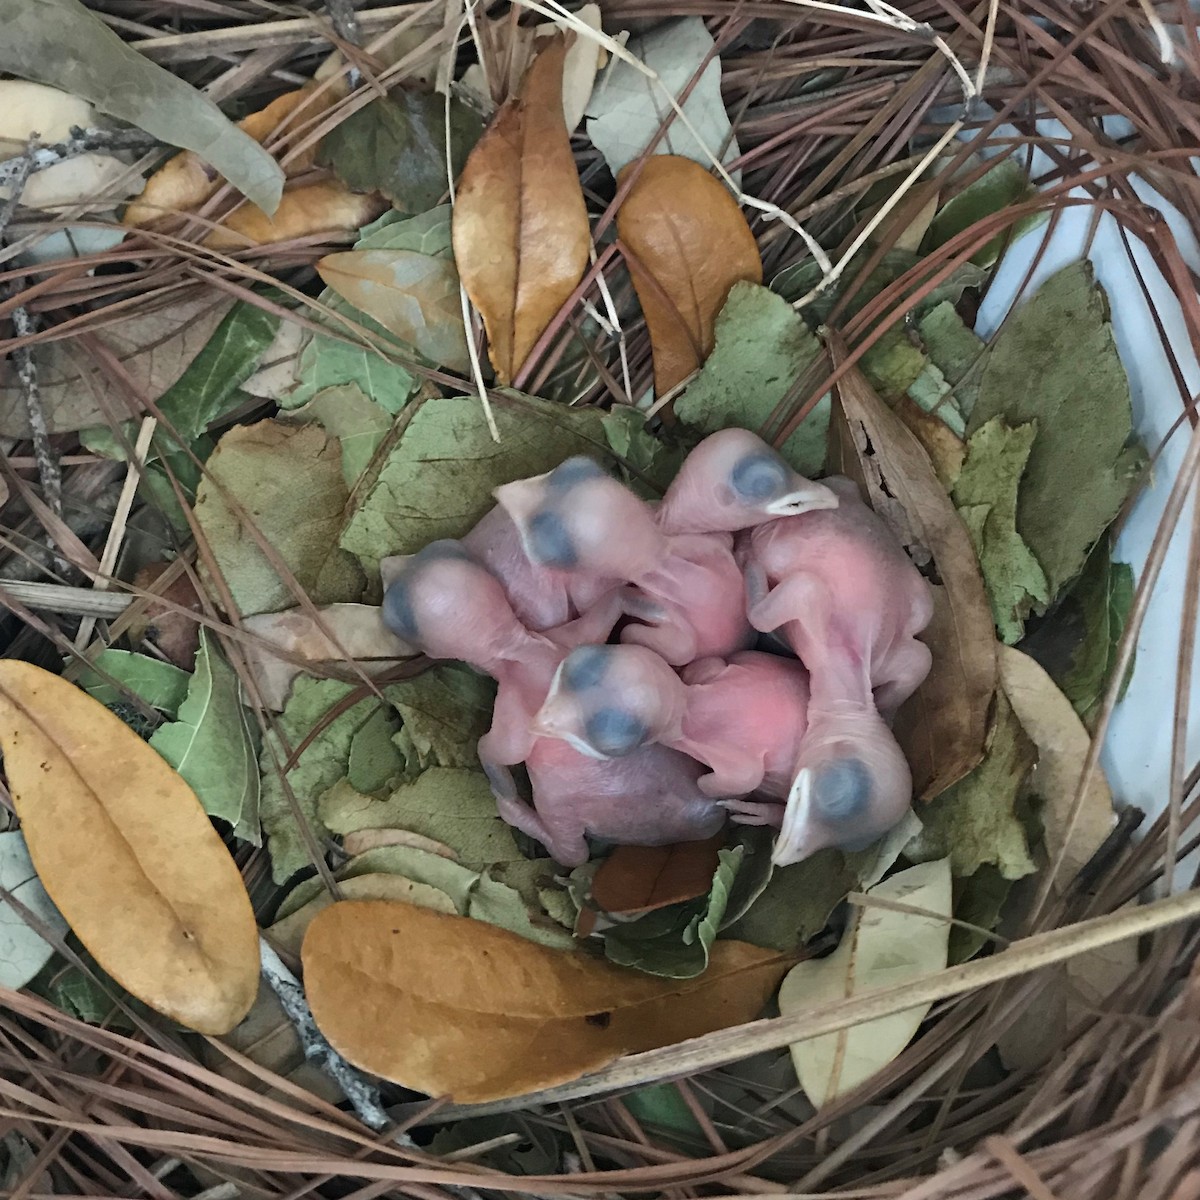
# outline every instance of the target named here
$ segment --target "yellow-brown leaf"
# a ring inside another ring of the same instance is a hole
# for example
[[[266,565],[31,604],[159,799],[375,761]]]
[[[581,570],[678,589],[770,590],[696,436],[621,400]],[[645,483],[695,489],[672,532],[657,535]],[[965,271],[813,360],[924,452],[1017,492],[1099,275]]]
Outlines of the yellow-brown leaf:
[[[583,955],[552,950],[481,922],[397,903],[348,901],[330,906],[311,923],[303,947],[306,992],[320,1030],[345,1057],[362,1068],[431,1095],[449,1094],[459,1102],[483,1101],[523,1093],[578,1077],[621,1055],[670,1044],[756,1018],[790,964],[786,957],[739,942],[717,941],[706,974],[688,981],[666,980],[625,970]]]
[[[143,226],[168,216],[196,209],[216,192],[222,181],[206,165],[201,157],[192,151],[185,151],[171,157],[150,176],[141,195],[127,206],[122,221],[126,226]],[[304,124],[327,111],[337,98],[329,89],[316,96],[313,87],[307,86],[278,97],[264,108],[243,118],[237,126],[261,144],[284,123],[295,115],[288,128]],[[313,166],[315,144],[293,158],[286,164],[286,174],[290,179]]]
[[[259,971],[257,925],[238,869],[191,789],[146,743],[101,704],[62,679],[27,662],[0,661],[0,739],[12,796],[33,863],[45,888],[78,937],[108,973],[137,998],[180,1023],[203,1033],[224,1034],[241,1021],[255,1000]]]
[[[713,349],[715,321],[733,284],[741,280],[762,283],[762,264],[755,239],[740,209],[728,190],[692,159],[673,155],[654,155],[641,165],[641,172],[617,214],[617,227],[637,295],[646,319],[653,354],[656,395],[663,396],[699,368]],[[635,162],[621,171],[621,181],[639,166]]]
[[[253,204],[245,203],[233,211],[204,241],[207,246],[218,249],[237,249],[252,245],[266,245],[319,233],[357,230],[362,225],[380,215],[388,204],[376,193],[355,193],[338,180],[330,179],[288,188],[283,194],[274,215],[269,216]]]
[[[561,35],[549,39],[527,70],[520,95],[503,106],[470,155],[461,176],[452,222],[453,248],[459,274],[471,300],[484,319],[492,364],[501,383],[510,383],[547,325],[579,282],[587,266],[590,241],[586,208],[563,115],[561,90],[566,43]]]

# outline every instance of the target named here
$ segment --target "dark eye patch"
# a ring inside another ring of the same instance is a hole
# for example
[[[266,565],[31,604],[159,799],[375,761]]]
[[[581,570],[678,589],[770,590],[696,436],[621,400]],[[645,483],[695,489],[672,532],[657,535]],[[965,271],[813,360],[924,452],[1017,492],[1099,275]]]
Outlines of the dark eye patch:
[[[387,589],[383,598],[382,615],[385,624],[398,637],[406,641],[415,642],[418,637],[418,624],[412,602],[410,580],[407,574],[392,583]]]
[[[544,508],[532,515],[527,527],[527,537],[529,552],[534,561],[544,566],[568,570],[578,564],[578,551],[563,520],[552,509]]]
[[[618,708],[605,708],[599,710],[588,719],[585,730],[589,744],[601,754],[618,757],[628,754],[640,747],[646,740],[648,732],[644,724],[631,714]]]
[[[845,821],[861,816],[869,806],[871,797],[871,778],[868,769],[860,759],[850,757],[831,762],[820,768],[815,779],[813,797],[814,803],[821,816],[831,821]]]
[[[783,493],[787,485],[789,472],[782,460],[772,455],[760,453],[743,457],[734,467],[730,476],[730,482],[735,492],[744,500],[755,503],[765,502]]]
[[[565,492],[582,482],[603,476],[606,472],[594,461],[584,456],[574,456],[550,472],[545,481],[546,490],[550,492]]]
[[[605,647],[599,646],[583,646],[571,652],[563,662],[561,681],[566,690],[576,692],[587,690],[599,684],[606,674],[609,656]]]

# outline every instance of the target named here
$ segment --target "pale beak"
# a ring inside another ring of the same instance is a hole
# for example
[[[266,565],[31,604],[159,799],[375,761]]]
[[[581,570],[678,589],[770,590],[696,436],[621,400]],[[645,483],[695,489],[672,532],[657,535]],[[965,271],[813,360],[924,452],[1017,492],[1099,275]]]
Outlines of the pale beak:
[[[819,483],[812,481],[803,481],[802,484],[784,496],[773,501],[765,506],[765,512],[777,517],[795,515],[814,510],[838,508],[838,496],[830,489]]]
[[[790,790],[786,803],[781,828],[772,853],[772,863],[777,866],[784,866],[804,860],[824,846],[813,843],[810,818],[813,771],[805,767],[798,772]]]

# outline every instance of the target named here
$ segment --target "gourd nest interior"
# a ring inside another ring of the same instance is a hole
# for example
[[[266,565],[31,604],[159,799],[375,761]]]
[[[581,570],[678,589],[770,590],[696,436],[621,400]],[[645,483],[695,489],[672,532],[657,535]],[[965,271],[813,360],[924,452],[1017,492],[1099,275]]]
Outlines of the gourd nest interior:
[[[136,201],[98,209],[18,168],[2,175],[4,366],[0,410],[5,447],[0,578],[5,656],[63,673],[152,743],[199,794],[171,743],[202,668],[262,740],[276,815],[307,805],[326,842],[302,822],[264,849],[243,805],[214,813],[262,925],[284,936],[349,859],[389,845],[345,814],[386,780],[365,739],[329,778],[291,776],[309,746],[357,705],[415,676],[400,650],[366,642],[346,656],[272,627],[274,668],[260,652],[267,617],[295,605],[300,626],[328,603],[381,600],[360,564],[463,533],[426,496],[475,498],[470,466],[500,444],[536,447],[483,488],[550,470],[589,440],[576,415],[605,410],[609,453],[630,485],[657,496],[701,433],[732,424],[756,430],[812,475],[830,460],[901,514],[900,540],[918,554],[938,516],[910,489],[885,422],[898,421],[982,563],[1003,686],[944,700],[958,723],[898,716],[926,828],[906,859],[950,862],[954,921],[936,969],[837,978],[843,995],[784,998],[761,1019],[595,1062],[584,1077],[480,1105],[453,1104],[385,1083],[386,1128],[369,1128],[317,1063],[302,1065],[293,1012],[224,1038],[189,1032],[188,996],[146,1007],[102,972],[109,931],[68,933],[19,902],[26,877],[0,875],[0,920],[30,920],[56,952],[29,988],[0,990],[0,1177],[5,1195],[304,1197],[644,1194],[1178,1200],[1200,1195],[1200,905],[1191,853],[1200,843],[1200,762],[1188,733],[1200,561],[1192,499],[1200,456],[1193,391],[1200,351],[1200,37],[1187,0],[814,3],[801,0],[601,2],[601,35],[567,19],[578,44],[602,44],[629,72],[582,96],[571,146],[589,223],[576,276],[535,323],[501,322],[464,264],[465,221],[452,231],[460,275],[487,325],[462,326],[448,216],[434,217],[459,154],[511,94],[535,114],[537,47],[526,29],[580,8],[544,3],[259,6],[201,0],[99,0],[87,6],[140,55],[200,89],[264,143],[289,177],[277,221],[227,214],[237,197],[212,168],[183,157]],[[710,151],[754,238],[686,248],[678,270],[719,273],[741,252],[762,264],[725,279],[714,344],[660,336],[663,292],[631,208],[691,188],[690,168],[670,168],[656,193],[635,193],[646,140],[692,161]],[[637,905],[600,912],[609,958],[677,981],[683,1006],[727,910],[752,943],[750,861],[770,846],[748,834],[685,900],[672,969],[647,967],[663,943],[617,936]],[[876,873],[841,856],[779,902],[797,960],[854,952],[860,912],[920,919],[927,893],[870,894],[901,848]],[[898,1050],[854,1088],[798,1086],[789,1048],[821,1034],[835,1059],[859,1053],[842,1031],[881,1018],[913,1022]],[[384,544],[389,517],[361,500],[421,414],[466,394],[473,415],[386,482],[423,514],[406,545]],[[380,393],[403,388],[393,411],[319,407],[330,383],[304,355],[317,337],[345,357],[373,346]],[[387,249],[444,291],[419,317],[370,308],[353,254]],[[969,365],[980,353],[989,340],[992,393],[1093,363],[1070,418],[992,403]],[[438,758],[412,696],[371,735],[410,762],[465,774],[475,763]],[[159,166],[168,148],[134,127],[99,142],[94,186]],[[541,879],[511,869],[533,850],[522,841],[479,900],[525,930]],[[81,669],[103,644],[144,649],[148,637],[162,662],[196,666],[113,690],[118,659]],[[270,480],[289,470],[283,454],[250,486],[267,418],[306,405],[309,424],[273,422],[293,452],[290,508]],[[256,566],[215,542],[211,480],[223,471]],[[302,725],[288,724],[289,663],[341,689]],[[552,914],[600,908],[586,871],[545,900],[541,940],[571,937]],[[1125,705],[1146,705],[1145,738],[1110,742],[1115,813],[1099,774],[1100,746]],[[171,390],[201,347],[217,401],[198,418]],[[362,115],[398,83],[396,110],[438,134],[422,142]],[[596,108],[605,87],[659,95],[654,126],[637,145],[645,109]],[[453,890],[404,879],[387,892],[435,907]],[[316,856],[323,877],[284,901],[278,884]],[[1037,519],[1014,517],[1022,475],[1045,489]],[[439,838],[412,827],[391,844],[436,857]],[[313,81],[329,84],[305,121],[285,120]],[[947,767],[977,714],[976,759]],[[976,825],[935,808],[948,783]],[[937,588],[948,586],[936,549],[917,564]],[[83,865],[92,848],[66,829],[67,857]],[[658,391],[650,430],[629,405]],[[1116,537],[1138,561],[1122,574],[1111,563]],[[121,891],[98,889],[80,903],[116,906]],[[471,205],[481,168],[448,201]],[[49,433],[27,433],[31,403],[48,419]],[[28,166],[28,128],[5,143]],[[361,153],[386,144],[390,176]],[[476,694],[450,692],[448,723]],[[416,214],[397,243],[395,211]],[[88,118],[67,114],[64,144]],[[1006,795],[1001,818],[978,802]],[[276,541],[309,525],[311,542]]]

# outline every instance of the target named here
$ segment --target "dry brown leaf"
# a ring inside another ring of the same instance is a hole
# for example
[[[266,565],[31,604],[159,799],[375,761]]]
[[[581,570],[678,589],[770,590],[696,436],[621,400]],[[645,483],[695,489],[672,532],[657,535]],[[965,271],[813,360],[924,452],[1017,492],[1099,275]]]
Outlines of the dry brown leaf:
[[[340,880],[339,887],[344,900],[393,901],[422,907],[454,915],[457,911],[454,901],[446,893],[435,887],[394,874],[370,873]],[[299,957],[306,932],[317,915],[336,902],[328,890],[323,892],[268,928],[266,932],[271,942],[280,950]]]
[[[564,119],[561,101],[565,43],[561,35],[548,40],[527,71],[519,97],[506,103],[470,154],[461,177],[452,222],[453,250],[462,283],[486,325],[491,360],[500,383],[510,383],[547,325],[581,279],[587,266],[590,242],[587,213]]]
[[[895,406],[896,413],[921,443],[930,459],[938,479],[947,493],[951,492],[961,470],[966,454],[965,444],[940,418],[924,410],[905,394],[900,397]]]
[[[595,906],[608,913],[634,915],[699,897],[709,892],[719,861],[719,850],[726,844],[723,831],[710,839],[663,846],[618,845],[601,864],[592,880],[591,899]]]
[[[452,848],[429,837],[404,829],[379,828],[358,830],[343,835],[342,844],[345,854],[352,858],[376,848],[398,845],[420,850],[457,862],[459,857]]]
[[[130,407],[130,394],[143,394],[156,399],[175,383],[199,351],[204,347],[234,301],[208,290],[184,296],[170,295],[154,308],[97,329],[90,335],[113,353],[133,381],[130,388],[95,361],[81,342],[68,336],[35,349],[41,400],[50,433],[73,431],[137,415]],[[29,436],[27,409],[9,355],[0,362],[0,436],[25,438]]]
[[[156,588],[157,579],[175,568],[175,563],[159,562],[148,564],[135,574],[132,584],[135,593],[146,591],[153,592],[160,599],[150,599],[140,613],[130,620],[128,633],[134,643],[148,638],[171,663],[190,673],[194,668],[200,637],[200,624],[179,609],[199,614],[204,605],[196,590],[192,575],[186,572],[177,572],[173,582]]]
[[[200,156],[189,150],[170,157],[148,180],[142,194],[126,208],[123,218],[124,225],[138,227],[169,216],[190,211],[200,206],[216,192],[222,182]],[[315,86],[306,86],[278,97],[265,107],[238,122],[238,127],[262,144],[286,119],[296,116],[289,128],[296,127],[327,111],[338,98],[329,90],[315,95]],[[286,165],[286,176],[291,178],[313,166],[315,145],[300,153]],[[248,205],[261,215],[261,210]]]
[[[736,941],[717,941],[706,974],[687,981],[666,980],[625,970],[580,954],[552,950],[482,922],[389,902],[346,902],[330,906],[311,923],[303,948],[306,992],[319,1028],[340,1052],[359,1067],[431,1095],[448,1095],[463,1103],[515,1095],[574,1078],[621,1055],[670,1044],[756,1018],[790,964],[789,958]]]
[[[617,227],[637,295],[647,322],[653,353],[656,395],[663,396],[699,368],[715,346],[714,324],[733,284],[741,280],[762,283],[762,265],[755,239],[740,209],[726,187],[689,157],[656,154],[641,164],[641,172],[617,214]],[[619,182],[639,166],[633,162],[620,173]]]
[[[1072,828],[1069,820],[1091,739],[1073,706],[1037,661],[1010,646],[999,647],[1000,682],[1016,716],[1037,747],[1039,756],[1031,781],[1040,800],[1046,852],[1052,862],[1062,852],[1062,869],[1050,893],[1053,899],[1061,895],[1062,890],[1102,845],[1116,823],[1111,790],[1099,769],[1090,780],[1077,818]],[[1035,1004],[1004,1033],[997,1044],[1004,1063],[1014,1069],[1039,1067],[1065,1043],[1069,1029],[1089,1013],[1103,1008],[1105,999],[1138,968],[1137,943],[1125,941],[1103,949],[1084,953],[1053,969]]]
[[[256,998],[259,972],[257,926],[240,873],[193,792],[153,749],[97,701],[59,677],[21,660],[0,661],[0,737],[11,793],[31,857],[43,885],[82,943],[111,976],[137,998],[183,1025],[204,1033],[225,1034],[245,1016]]]
[[[370,677],[378,676],[416,652],[394,635],[383,623],[380,607],[346,603],[328,605],[315,610],[321,622],[299,607],[280,612],[261,614],[245,619],[243,629],[259,640],[244,643],[243,648],[248,666],[255,677],[264,706],[274,710],[283,710],[294,678],[305,671],[305,666],[283,659],[272,652],[272,645],[309,665],[330,665],[352,660]]]
[[[355,193],[338,180],[330,179],[292,187],[285,191],[273,216],[269,216],[252,204],[246,203],[237,208],[205,240],[205,245],[217,249],[237,249],[252,245],[265,245],[320,233],[356,230],[382,213],[388,206],[387,201],[375,193]]]
[[[939,480],[921,442],[879,398],[856,366],[840,379],[831,453],[840,470],[863,485],[870,504],[889,525],[931,583],[934,600],[934,617],[920,638],[930,646],[934,663],[927,679],[896,716],[895,733],[913,769],[914,794],[927,801],[964,776],[982,759],[997,681],[996,642],[993,621],[978,562],[967,531]],[[836,333],[825,332],[836,365],[847,353]]]

